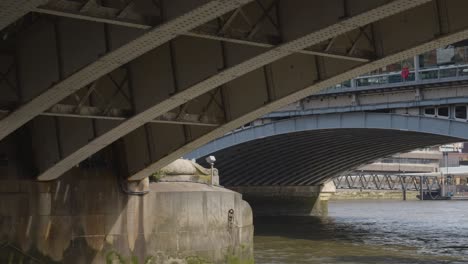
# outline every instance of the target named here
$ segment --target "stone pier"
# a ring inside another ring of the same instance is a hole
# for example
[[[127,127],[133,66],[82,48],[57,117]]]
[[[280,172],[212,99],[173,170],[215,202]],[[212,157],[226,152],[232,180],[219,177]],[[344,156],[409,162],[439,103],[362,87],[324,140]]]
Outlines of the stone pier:
[[[31,260],[41,263],[147,263],[161,264],[172,263],[253,263],[253,229],[251,209],[238,193],[219,187],[190,182],[153,182],[145,181],[131,185],[120,181],[109,169],[89,169],[75,168],[55,182],[40,182],[24,177],[10,177],[14,172],[5,173],[0,181],[0,243],[0,263],[36,263]],[[129,191],[139,195],[128,194]],[[138,262],[130,262],[134,258]]]
[[[328,202],[329,198],[336,190],[328,184],[320,186],[253,186],[231,187],[228,188],[242,194],[244,199],[251,205],[254,216],[326,216],[328,213]]]

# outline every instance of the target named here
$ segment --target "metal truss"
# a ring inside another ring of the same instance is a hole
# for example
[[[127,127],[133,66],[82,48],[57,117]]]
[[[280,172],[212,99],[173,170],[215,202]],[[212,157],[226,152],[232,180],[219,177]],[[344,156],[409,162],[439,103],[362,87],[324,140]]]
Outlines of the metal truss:
[[[120,69],[124,74],[120,81],[118,76],[114,76],[115,74],[109,73],[104,76],[112,86],[113,90],[109,97],[104,96],[102,91],[99,91],[98,81],[93,82],[85,87],[85,89],[76,92],[69,97],[71,101],[76,104],[56,104],[46,111],[41,113],[42,116],[50,116],[111,120],[123,121],[134,115],[133,102],[133,95],[125,90],[125,86],[128,85],[128,67],[121,67]],[[149,123],[183,124],[187,125],[204,126],[219,126],[223,121],[207,115],[206,111],[199,115],[182,112],[177,114],[169,112],[150,121]],[[17,101],[20,97],[19,90],[15,82],[11,81],[11,75],[17,65],[13,58],[10,63],[5,69],[5,71],[0,71],[0,86],[6,87],[10,91],[15,94]],[[0,114],[6,115],[12,112],[7,106],[0,106]],[[208,104],[207,109],[215,101],[218,106],[219,104],[213,97]]]
[[[94,62],[74,73],[53,86],[45,92],[35,98],[12,112],[0,121],[0,139],[2,139],[21,126],[36,116],[50,108],[78,90],[145,53],[165,43],[179,35],[207,22],[214,19],[223,14],[235,9],[244,4],[253,0],[240,0],[234,1],[214,0],[200,6],[171,20],[167,21],[117,49],[112,51],[101,57]]]
[[[250,18],[243,10],[242,6],[233,11],[225,17],[219,17],[220,22],[215,26],[206,25],[188,32],[182,32],[181,35],[240,44],[250,46],[265,48],[274,48],[281,38],[278,22],[278,18],[273,17],[272,12],[277,6],[278,0],[274,1],[267,6],[256,0],[255,2],[258,9],[262,11],[259,18]],[[104,7],[95,4],[88,5],[84,9],[82,3],[74,2],[67,0],[56,0],[52,2],[34,9],[35,12],[92,21],[141,29],[145,30],[154,27],[154,23],[149,23],[142,17],[130,17],[130,11],[125,12],[119,9]],[[350,52],[343,54],[332,52],[328,49],[323,51],[306,49],[295,51],[295,52],[308,55],[320,56],[362,62],[368,62],[370,58],[354,56]],[[276,35],[268,37],[277,40],[273,42],[268,42],[264,39],[261,41],[254,39],[264,24],[266,20],[276,29]],[[247,27],[243,28],[233,27],[232,24],[237,19],[241,19]],[[151,21],[161,21],[161,18],[152,18]],[[353,45],[350,49],[355,50],[357,45]],[[357,39],[354,44],[358,43]],[[255,19],[255,23],[251,21]],[[95,0],[89,1],[94,2]]]
[[[133,27],[143,29],[149,29],[161,23],[162,21],[162,14],[161,5],[158,0],[152,1],[155,14],[155,16],[150,17],[142,15],[135,11],[135,1],[133,0],[122,1],[122,5],[112,7],[104,6],[97,0],[78,1],[62,0],[51,0],[46,4],[34,9],[35,12],[43,13],[53,15],[70,17],[71,18],[87,20],[97,22],[105,22],[112,20],[114,25]]]
[[[448,43],[466,36],[468,32],[460,32],[435,39],[429,43],[417,46],[407,51],[400,52],[396,54],[375,61],[369,65],[365,65],[352,70],[344,74],[334,77],[329,80],[321,82],[317,85],[310,87],[304,88],[304,90],[272,104],[270,104],[247,115],[237,119],[218,130],[203,136],[201,140],[198,140],[194,143],[184,147],[185,149],[194,147],[198,144],[202,144],[202,142],[208,140],[213,137],[218,136],[227,129],[232,129],[233,126],[238,126],[239,123],[245,123],[253,118],[260,115],[265,111],[280,105],[284,105],[289,101],[296,99],[311,91],[315,91],[332,83],[338,82],[338,79],[348,78],[352,75],[355,75],[373,68],[379,67],[413,53],[420,52],[435,47],[444,43]],[[131,130],[138,121],[142,123],[151,121],[153,116],[161,115],[163,111],[168,109],[152,109],[152,112],[146,113],[127,124],[126,130],[127,129]],[[231,74],[233,75],[231,80],[254,68],[254,66],[247,64],[247,70],[236,69],[238,71],[229,72],[225,73],[226,75]],[[185,96],[178,97],[180,105],[187,105],[187,102],[196,96],[198,91],[196,91],[192,94],[185,94]],[[351,48],[358,42],[359,38],[350,39],[351,47],[346,53],[353,54],[356,49]],[[283,54],[280,54],[276,59],[280,58],[294,52],[298,52],[294,49],[287,49],[287,44]],[[207,82],[203,84],[209,86],[208,90],[203,90],[205,92],[218,86],[217,85],[222,84],[222,81],[218,82],[215,80],[215,84],[212,86]],[[149,170],[153,170],[155,167],[160,166],[161,162],[156,165],[154,163]],[[173,153],[166,159],[170,159],[175,155],[179,155],[177,151]],[[191,87],[202,90],[202,86]],[[87,151],[83,151],[79,155],[86,155]],[[139,177],[148,172],[143,170]],[[268,63],[274,60],[267,59],[265,63]],[[307,45],[301,45],[303,49],[307,48]],[[224,81],[230,81],[227,76]],[[184,111],[180,111],[178,115],[184,113]],[[276,50],[276,52],[281,53],[281,50]],[[365,37],[362,33],[360,38]],[[363,29],[360,26],[358,30]],[[119,133],[112,131],[115,132],[114,136]],[[330,45],[330,49],[334,46]],[[255,65],[257,63],[250,62]],[[109,141],[105,141],[106,145]],[[65,167],[70,164],[65,164]],[[261,60],[259,64],[263,63]]]
[[[428,1],[420,1],[413,1],[408,4],[408,1],[395,1],[382,7],[348,19],[320,31],[320,35],[316,34],[311,34],[299,39],[279,46],[256,57],[238,65],[223,71],[216,75],[177,94],[171,98],[170,102],[167,100],[129,119],[128,121],[112,130],[104,137],[99,138],[90,143],[90,145],[82,148],[77,152],[66,158],[56,167],[52,168],[51,174],[60,174],[74,164],[78,160],[97,151],[122,136],[147,122],[151,122],[155,117],[160,116],[175,107],[185,104],[197,96],[201,95],[212,90],[221,85],[260,67],[289,55],[294,52],[298,52],[332,38],[336,35],[342,34],[354,30],[358,30],[367,24],[385,17],[408,9]],[[56,96],[64,98],[69,95],[67,90],[60,87],[52,87],[53,92],[61,92]],[[41,110],[41,105],[37,105],[36,109],[25,109],[30,111],[27,112],[23,109],[19,109],[26,113],[30,121],[31,115],[37,115],[37,110]],[[264,110],[260,108],[260,111],[256,111],[248,116],[235,121],[236,124],[244,119],[250,119]],[[216,130],[215,135],[235,124],[231,122],[220,130]],[[207,137],[203,136],[203,140],[214,136],[211,132]],[[121,63],[121,61],[116,62],[111,59],[116,65]],[[281,100],[278,104],[283,104],[285,100]],[[354,74],[356,71],[351,71],[349,75]],[[87,79],[84,83],[92,83]],[[51,106],[46,104],[45,110]],[[49,175],[43,179],[51,179]],[[269,19],[265,17],[264,21],[268,22]],[[265,108],[273,107],[272,104]],[[13,112],[10,116],[14,115],[17,112]],[[7,120],[8,121],[15,121],[15,119]],[[258,35],[253,34],[252,38]],[[78,105],[81,100],[77,100]],[[108,69],[105,64],[106,71]],[[72,85],[76,89],[80,89]],[[291,99],[288,95],[288,100]]]
[[[357,31],[357,36],[353,38],[348,32],[344,35],[348,40],[350,42],[350,46],[347,50],[346,54],[342,54],[345,56],[352,57],[360,57],[356,55],[355,55],[358,45],[362,38],[366,38],[364,39],[369,43],[372,48],[373,46],[374,54],[376,53],[375,40],[373,35],[371,36],[369,32],[372,32],[372,26],[371,24],[361,27],[359,27]],[[327,53],[331,52],[336,41],[340,36],[336,36],[330,39],[329,39],[323,50],[323,52]],[[361,58],[363,58],[362,56],[361,54]]]
[[[269,2],[265,4],[258,0],[255,0],[255,7],[260,10],[258,17],[252,18],[247,13],[243,11],[241,7],[237,9],[231,14],[229,15],[227,19],[220,18],[221,24],[215,35],[227,35],[226,32],[229,31],[233,34],[238,34],[237,38],[254,39],[255,36],[260,30],[264,26],[263,22],[268,20],[268,24],[273,26],[276,32],[275,37],[279,39],[281,38],[281,34],[279,26],[279,20],[277,16],[278,4],[278,0],[274,0]],[[245,27],[243,28],[240,27],[236,28],[231,27],[232,22],[238,17],[242,17],[241,18],[244,23]],[[252,22],[254,18],[255,22]]]
[[[187,89],[171,98],[171,101],[164,102],[145,111],[150,115],[158,113],[153,110],[160,109],[164,105],[169,103],[174,104],[174,99],[180,100],[184,103],[190,99],[194,98],[203,94],[238,77],[299,51],[324,42],[334,37],[359,28],[395,14],[405,11],[428,2],[430,0],[412,1],[397,0],[360,14],[346,19],[337,23],[289,42],[279,45],[272,49],[257,56],[225,70],[216,75],[201,82]],[[394,60],[400,60],[409,53],[411,57],[413,52],[421,53],[418,51],[423,48],[419,46],[418,50],[414,49],[405,53],[401,53],[368,63],[347,72],[318,83],[286,97],[269,103],[262,107],[224,125],[191,142],[173,153],[174,155],[182,156],[187,149],[193,149],[202,145],[261,116],[294,102],[318,91],[354,77],[371,71],[375,68],[385,66],[389,64]],[[129,180],[140,180],[173,160],[172,154],[163,158],[131,176]],[[425,47],[431,49],[438,46],[438,41],[427,43]]]
[[[103,96],[97,87],[97,81],[94,82],[87,86],[85,90],[85,94],[80,97],[79,93],[75,92],[71,97],[76,100],[75,112],[80,112],[84,105],[91,100],[91,95],[94,94],[95,102],[93,102],[93,105],[101,108],[102,110],[101,114],[106,115],[113,106],[118,103],[125,105],[126,108],[133,110],[133,99],[130,94],[125,91],[125,86],[129,85],[128,84],[129,74],[127,68],[120,68],[124,73],[123,79],[119,80],[110,73],[107,74],[103,77],[109,80],[113,87],[113,91],[109,97]],[[125,102],[121,102],[122,97]]]
[[[257,56],[232,67],[221,71],[217,74],[179,92],[158,104],[153,106],[142,112],[137,114],[100,137],[94,139],[87,145],[82,147],[67,157],[60,161],[53,167],[43,172],[39,177],[40,180],[51,180],[56,178],[69,169],[87,157],[95,153],[112,142],[160,116],[169,111],[189,102],[189,101],[247,73],[294,53],[315,45],[334,37],[359,28],[368,24],[397,13],[402,12],[429,1],[429,0],[412,1],[409,5],[406,0],[398,0],[355,16],[327,27],[323,29],[309,34],[271,49]],[[147,175],[137,177],[142,178]]]
[[[57,104],[48,110],[40,114],[42,116],[52,116],[61,117],[82,118],[104,120],[126,121],[131,116],[131,111],[125,109],[115,108],[111,108],[103,109],[98,107],[88,106],[81,106],[78,111],[75,105]],[[222,124],[223,121],[215,118],[196,114],[189,114],[187,113],[179,114],[168,112],[149,122],[150,123],[161,123],[183,125],[205,126],[216,127]],[[0,114],[8,114],[10,111],[6,109],[0,109]]]
[[[132,176],[131,179],[135,180],[144,178],[145,176],[167,164],[176,158],[184,155],[187,151],[187,149],[194,150],[215,139],[239,127],[286,105],[290,104],[335,84],[369,72],[376,69],[404,59],[410,57],[429,51],[441,46],[448,45],[468,38],[468,28],[439,37],[435,37],[431,40],[412,47],[400,52],[393,53],[367,64],[363,65],[310,86],[304,88],[294,93],[272,102],[251,112],[241,116],[193,141],[168,155]],[[322,183],[326,181],[328,177],[322,177],[315,183]],[[364,160],[361,164],[366,162]]]
[[[98,81],[95,81],[85,87],[85,89],[78,91],[68,97],[70,101],[76,104],[56,104],[49,109],[41,113],[42,116],[49,116],[81,118],[104,120],[109,120],[124,121],[134,115],[133,99],[133,95],[126,89],[128,85],[129,75],[127,67],[121,67],[119,72],[123,72],[123,78],[112,73],[108,73],[103,77],[113,86],[109,96],[105,96],[103,92],[99,90]],[[218,126],[224,121],[208,116],[205,111],[199,115],[182,112],[176,113],[168,112],[150,121],[149,123],[156,123],[179,124],[202,126]],[[0,85],[4,83],[11,91],[15,93],[19,91],[14,83],[9,80],[9,75],[16,65],[13,59],[11,63],[7,68],[5,72],[0,72]],[[0,108],[0,114],[8,114],[12,111],[7,108]],[[214,99],[211,99],[207,106],[208,108]],[[99,81],[103,81],[102,77]]]
[[[374,190],[409,190],[420,191],[421,185],[424,190],[433,191],[438,190],[441,188],[439,176],[418,176],[410,175],[388,174],[348,174],[350,175],[345,175],[334,178],[333,181],[337,189],[351,189]]]

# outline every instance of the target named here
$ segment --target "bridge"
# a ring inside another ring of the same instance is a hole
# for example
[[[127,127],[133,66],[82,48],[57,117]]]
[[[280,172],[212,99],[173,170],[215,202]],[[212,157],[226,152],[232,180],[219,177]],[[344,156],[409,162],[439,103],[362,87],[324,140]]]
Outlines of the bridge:
[[[221,183],[228,186],[261,185],[269,186],[280,185],[286,186],[291,185],[320,185],[332,178],[353,170],[376,159],[424,147],[441,144],[466,141],[468,137],[468,123],[460,121],[430,117],[391,114],[383,113],[350,112],[345,113],[304,116],[274,122],[237,131],[214,140],[185,157],[199,159],[213,153],[218,159],[217,165],[222,176]]]
[[[27,5],[11,0],[2,11],[4,47],[11,55],[6,54],[2,65],[9,77],[4,89],[8,91],[6,115],[0,122],[0,140],[19,129],[31,134],[36,176],[40,181],[56,179],[87,158],[94,155],[118,140],[128,177],[132,180],[143,179],[176,158],[240,126],[283,106],[328,87],[387,65],[467,38],[464,16],[457,11],[463,9],[464,2],[419,0],[371,1],[354,4],[343,1],[337,1],[324,7],[321,3],[302,1],[172,1],[163,5],[149,3],[110,1],[106,4],[90,1],[28,1]],[[316,14],[328,18],[315,21]],[[19,76],[16,83],[11,76]]]
[[[258,169],[263,177],[273,179],[262,183],[245,179],[238,181],[230,179],[236,175],[257,175],[257,170],[247,166],[251,172],[241,171],[234,171],[230,168],[256,164],[260,167],[264,167],[265,160],[261,160],[267,152],[280,157],[274,160],[299,160],[306,163],[321,161],[320,157],[338,161],[345,157],[363,157],[352,153],[348,153],[345,148],[349,143],[340,141],[338,135],[336,145],[343,145],[343,153],[321,151],[316,148],[333,148],[335,143],[327,144],[318,144],[321,138],[317,138],[314,146],[308,151],[301,152],[294,144],[289,145],[296,156],[289,154],[286,146],[282,149],[258,150],[256,146],[262,149],[267,140],[249,144],[245,141],[258,140],[282,133],[287,125],[280,123],[258,128],[251,127],[273,122],[287,118],[296,118],[288,125],[295,126],[300,122],[301,126],[313,129],[330,129],[326,125],[322,128],[315,123],[322,122],[330,122],[334,124],[330,128],[356,128],[342,124],[336,118],[342,119],[351,123],[356,122],[356,126],[362,128],[371,128],[375,127],[407,130],[406,124],[384,127],[373,124],[368,124],[356,118],[361,112],[366,111],[368,116],[372,116],[378,111],[385,122],[392,122],[392,118],[381,113],[394,113],[407,116],[429,117],[463,122],[467,122],[468,90],[466,84],[468,77],[465,73],[467,64],[436,66],[410,71],[410,79],[403,79],[400,72],[360,76],[317,93],[265,116],[236,130],[234,135],[228,134],[223,138],[217,140],[186,156],[190,158],[199,158],[214,152],[222,158],[231,161],[239,159],[239,163],[229,167],[224,165],[222,159],[218,164],[224,173],[223,183],[228,185],[277,184],[274,178],[277,171],[281,174],[285,171],[297,172],[301,174],[323,173],[317,166],[309,171],[303,171],[303,165],[273,164],[271,170]],[[279,136],[271,140],[271,144],[281,146]],[[317,152],[320,154],[309,159],[301,157],[301,155],[312,155]],[[325,162],[323,167],[339,169],[331,164]],[[363,143],[360,147],[372,145],[373,138],[369,138],[369,144]],[[248,155],[254,152],[260,158],[256,160]],[[433,124],[428,126],[444,127],[448,124]],[[414,65],[418,65],[419,56],[414,56]],[[296,137],[294,128],[290,132],[289,137]],[[466,140],[465,136],[461,135],[460,141]],[[301,144],[314,139],[304,139]],[[308,184],[320,184],[320,182],[308,182]],[[350,167],[345,167],[344,172],[349,171]],[[312,117],[311,121],[306,121],[308,116]],[[284,166],[284,170],[277,170],[277,168]],[[286,184],[297,184],[300,182],[290,182]],[[237,148],[234,144],[241,144]],[[202,164],[204,159],[199,159]],[[243,151],[244,146],[248,148]],[[243,159],[244,154],[248,156]]]
[[[360,189],[369,190],[367,189],[376,190],[402,190],[421,191],[421,189],[426,192],[440,191],[441,186],[439,176],[410,175],[388,174],[384,175],[370,174],[350,174],[337,177],[332,180],[337,189]]]
[[[276,0],[29,0],[0,0],[0,150],[1,194],[5,201],[0,208],[2,228],[15,244],[40,256],[45,262],[56,261],[91,263],[113,247],[142,257],[147,253],[165,251],[148,245],[187,246],[191,251],[206,252],[185,245],[181,233],[174,237],[154,236],[154,227],[161,224],[152,206],[164,195],[155,190],[142,197],[133,196],[148,192],[148,177],[173,161],[238,128],[281,108],[334,86],[419,54],[468,39],[467,2],[459,0],[288,1]],[[465,140],[466,122],[440,118],[401,116],[396,114],[337,112],[326,116],[297,118],[251,129],[272,137],[247,136],[248,130],[231,134],[249,139],[242,143],[252,151],[236,176],[223,175],[230,183],[255,186],[299,184],[305,195],[335,174],[382,156],[423,146]],[[249,169],[258,165],[260,154],[282,167],[266,178],[267,171],[253,175]],[[342,148],[356,158],[340,157],[340,166],[329,169],[327,155],[340,152]],[[251,231],[251,221],[229,214],[238,223],[233,227]],[[216,202],[220,199],[185,199],[184,205],[198,206],[205,201]],[[348,94],[352,104],[365,106],[363,96]],[[174,203],[157,204],[180,215],[191,210],[176,210]],[[225,207],[216,207],[216,219],[227,219]],[[295,146],[293,150],[274,157],[268,154],[277,149],[285,149]],[[363,94],[361,82],[355,82],[350,89]],[[306,160],[315,157],[315,162],[305,167],[295,166]],[[236,212],[246,210],[236,197]],[[213,247],[229,248],[230,244],[215,243]],[[327,100],[344,97],[330,94]],[[314,155],[308,155],[311,149],[317,149]],[[201,217],[197,223],[208,223]],[[464,97],[460,92],[451,97]],[[306,213],[311,208],[299,209]],[[414,95],[418,89],[407,92]],[[189,230],[205,230],[198,227]]]
[[[264,119],[268,118],[272,119],[305,115],[321,114],[345,112],[374,111],[383,111],[391,113],[416,115],[420,115],[461,120],[467,120],[466,107],[468,100],[466,96],[468,76],[464,71],[468,71],[466,63],[440,66],[432,66],[422,69],[411,71],[410,79],[401,79],[401,72],[391,72],[357,77],[341,84],[331,87],[272,113],[266,115]],[[413,63],[418,63],[417,55]]]

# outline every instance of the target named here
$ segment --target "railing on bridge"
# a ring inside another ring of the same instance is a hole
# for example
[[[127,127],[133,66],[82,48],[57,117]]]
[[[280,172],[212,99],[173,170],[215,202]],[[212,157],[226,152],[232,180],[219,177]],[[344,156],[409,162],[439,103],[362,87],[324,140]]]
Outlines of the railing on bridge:
[[[324,93],[345,91],[362,88],[384,88],[405,85],[412,85],[442,82],[468,80],[468,64],[462,64],[456,65],[441,66],[421,69],[417,69],[409,71],[409,75],[406,79],[402,77],[401,71],[398,71],[380,74],[361,76],[336,85],[324,91]]]
[[[374,174],[352,174],[348,175],[345,175],[334,178],[333,181],[337,189],[360,189],[383,190],[397,190],[420,191],[421,187],[426,191],[437,191],[441,189],[440,179],[436,176],[424,176],[404,175],[386,174],[382,175]]]
[[[464,81],[468,81],[468,63],[458,64],[411,69],[406,79],[402,77],[401,71],[395,71],[378,74],[372,74],[361,76],[355,78],[328,88],[318,93],[318,95],[336,94],[361,91],[376,90],[390,88],[396,88],[405,86],[409,86],[413,87],[417,85],[444,83]],[[421,104],[413,105],[400,102],[389,103],[386,101],[381,104],[380,108],[368,103],[358,110],[352,105],[346,105],[340,110],[338,106],[332,107],[333,111],[356,111],[369,111],[381,109],[398,108],[404,108],[411,107],[415,108],[420,107],[421,115],[447,119],[455,119],[461,121],[468,121],[468,106],[465,100],[452,100],[455,98],[451,98],[442,102],[435,99],[430,99],[426,103],[432,100],[432,104]],[[264,119],[274,118],[272,119],[292,117],[299,115],[305,115],[325,113],[330,113],[330,109],[326,106],[314,107],[309,108],[310,97],[303,99],[305,104],[297,103],[286,107],[265,116]],[[251,125],[247,123],[247,128]],[[310,96],[318,96],[316,94]],[[313,109],[313,113],[309,111]]]
[[[371,190],[401,190],[406,197],[406,191],[418,191],[422,195],[423,199],[438,200],[438,199],[463,200],[468,200],[468,186],[464,185],[453,185],[446,177],[422,175],[418,175],[378,174],[373,174],[357,173],[340,176],[333,179],[336,189],[348,189]]]

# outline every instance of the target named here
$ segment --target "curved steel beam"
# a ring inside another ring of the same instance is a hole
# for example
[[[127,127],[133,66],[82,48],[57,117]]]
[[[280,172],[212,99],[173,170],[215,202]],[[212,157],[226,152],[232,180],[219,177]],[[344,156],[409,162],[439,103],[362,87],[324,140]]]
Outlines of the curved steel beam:
[[[223,176],[221,184],[230,186],[249,185],[308,185],[312,182],[316,183],[333,176],[379,158],[401,152],[405,152],[417,148],[460,141],[459,138],[450,137],[432,134],[391,129],[381,129],[369,128],[359,129],[355,128],[335,129],[318,129],[312,128],[309,130],[286,133],[264,137],[260,136],[256,139],[236,145],[234,141],[231,141],[232,147],[221,146],[219,151],[212,153],[218,157],[217,166]]]
[[[263,106],[251,112],[233,120],[187,144],[161,159],[136,173],[129,178],[131,180],[138,180],[142,179],[178,158],[185,155],[190,150],[196,149],[213,140],[224,135],[229,132],[239,127],[271,112],[308,96],[333,85],[350,79],[356,76],[362,75],[377,69],[419,54],[433,50],[439,47],[448,45],[468,38],[468,29],[464,28],[463,30],[448,34],[408,49],[385,57],[363,65],[310,86],[304,88],[298,91]]]
[[[329,178],[382,157],[422,147],[455,142],[468,139],[468,124],[463,122],[424,117],[401,116],[388,114],[372,113],[350,113],[343,115],[326,115],[322,118],[310,117],[302,117],[251,128],[246,130],[231,134],[212,142],[189,158],[203,157],[207,154],[217,155],[219,161],[217,166],[223,176],[222,184],[231,186],[250,185],[256,186],[273,185],[313,185],[318,184]],[[217,150],[212,153],[211,149]]]
[[[337,160],[339,166],[331,166],[333,170],[327,171],[324,169],[317,173],[319,177],[314,179],[305,176],[291,184],[310,185],[314,185],[322,183],[332,177],[340,174],[346,171],[352,170],[357,168],[361,166],[374,161],[380,158],[392,155],[399,153],[406,152],[419,148],[430,146],[437,144],[454,142],[455,140],[450,141],[450,139],[443,140],[439,139],[437,140],[435,139],[431,141],[418,142],[412,141],[406,140],[408,141],[403,140],[394,145],[394,141],[389,141],[388,145],[380,150],[372,152],[372,156],[366,153],[357,156],[352,159],[342,157]],[[284,184],[290,184],[289,182],[285,182]]]
[[[360,112],[360,113],[351,112],[347,113],[329,114],[310,116],[304,116],[280,121],[258,126],[232,133],[214,140],[194,151],[184,156],[188,158],[199,158],[228,147],[248,142],[267,137],[305,131],[315,130],[342,129],[361,128],[374,129],[397,130],[415,132],[438,135],[456,138],[461,141],[468,140],[468,123],[459,121],[421,116],[414,116],[382,113]]]
[[[288,134],[288,138],[282,138],[277,140],[275,136],[269,137],[269,141],[265,141],[264,139],[251,141],[232,146],[243,154],[232,157],[224,155],[220,164],[224,170],[233,170],[237,168],[238,164],[242,164],[242,168],[247,171],[255,169],[257,173],[261,174],[265,172],[258,168],[258,163],[246,162],[253,160],[258,156],[272,164],[286,163],[287,164],[294,162],[301,164],[294,172],[299,172],[309,170],[306,166],[314,166],[314,172],[320,173],[320,171],[328,166],[322,166],[329,158],[328,154],[332,152],[344,152],[350,150],[370,151],[375,152],[375,148],[376,144],[388,144],[395,137],[395,133],[385,134],[377,134],[371,129],[360,131],[359,138],[354,137],[351,143],[347,142],[339,146],[334,144],[337,139],[344,136],[351,136],[348,130],[333,130],[322,130],[314,131],[313,138],[305,132]],[[326,150],[325,154],[314,158],[312,163],[301,162],[301,158],[306,158],[313,150]],[[425,146],[434,142],[433,144],[448,142],[446,138],[437,138],[431,135],[430,139],[436,141],[419,141],[419,146]],[[287,168],[282,167],[275,170],[279,174],[287,172]],[[227,165],[222,161],[231,159],[235,159],[237,164],[227,162]],[[414,136],[406,136],[410,142],[414,140]],[[229,180],[234,180],[241,175],[230,178]],[[374,144],[366,144],[371,139]],[[225,153],[221,150],[213,153]],[[417,139],[421,139],[422,135],[418,135]],[[269,167],[263,167],[266,172]],[[320,138],[318,142],[313,139]],[[326,133],[317,133],[322,131]],[[271,177],[270,180],[275,180]]]
[[[349,18],[343,20],[337,23],[276,47],[227,69],[184,90],[138,114],[101,136],[95,139],[87,145],[79,149],[56,164],[56,165],[42,173],[38,178],[40,180],[53,180],[86,158],[118,139],[157,117],[211,90],[263,66],[309,47],[379,20],[415,7],[425,3],[430,2],[430,0],[396,0],[389,3]],[[158,161],[156,165],[152,166],[133,176],[130,180],[137,180],[143,178],[150,174],[146,172],[162,165]]]
[[[325,163],[322,169],[316,170],[312,167],[295,172],[295,175],[301,175],[301,177],[295,177],[289,178],[281,177],[281,173],[274,181],[267,178],[261,182],[256,182],[251,185],[281,185],[285,186],[308,185],[307,182],[311,181],[318,182],[329,178],[334,175],[338,175],[342,172],[358,167],[364,164],[375,160],[381,157],[401,152],[407,150],[409,151],[416,148],[426,146],[425,144],[418,142],[420,143],[411,142],[404,139],[400,139],[393,142],[398,144],[388,146],[378,150],[371,152],[373,154],[366,153],[362,153],[362,151],[358,151],[357,153],[343,151],[339,157],[331,156],[325,156],[328,160],[333,159],[333,164]],[[306,157],[301,160],[301,163],[305,165],[309,162],[319,162],[311,157]],[[366,150],[368,151],[373,148],[378,148],[379,145],[370,147]],[[237,185],[235,181],[232,185]]]
[[[322,155],[313,159],[313,162],[321,164],[319,168],[313,167],[304,168],[292,177],[287,178],[279,177],[273,181],[268,179],[264,182],[258,182],[254,185],[263,185],[267,182],[273,183],[273,185],[301,185],[303,180],[310,178],[310,172],[321,176],[321,173],[330,173],[334,170],[342,171],[347,169],[351,166],[347,162],[357,162],[361,164],[368,160],[374,160],[373,156],[381,157],[388,153],[392,154],[388,146],[381,149],[375,150],[375,145],[366,143],[365,138],[360,141],[356,141],[346,145],[340,146],[334,145],[334,153],[330,153],[330,156],[327,155]],[[393,151],[398,152],[402,147],[396,144],[411,144],[408,140],[403,138],[403,139],[394,140],[395,145],[392,144],[390,149],[393,149]],[[299,156],[300,160],[295,161],[299,163],[306,165],[311,163],[309,163],[311,157],[309,156]],[[326,161],[330,160],[331,155],[334,161],[334,166],[326,166],[329,165]],[[335,152],[347,154],[335,156]],[[353,156],[353,150],[358,150],[356,154]],[[358,161],[363,158],[365,159],[362,161]],[[368,154],[372,152],[372,156]],[[378,142],[382,138],[379,138]],[[286,171],[282,172],[286,174]],[[418,146],[417,144],[414,148]]]
[[[101,57],[94,62],[83,68],[55,85],[26,104],[21,106],[0,121],[0,140],[8,135],[32,119],[75,92],[90,83],[134,59],[163,44],[183,33],[188,31],[238,7],[253,0],[238,0],[234,1],[220,0],[213,0],[158,26],[119,48]],[[134,120],[141,125],[143,120]]]

